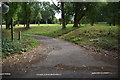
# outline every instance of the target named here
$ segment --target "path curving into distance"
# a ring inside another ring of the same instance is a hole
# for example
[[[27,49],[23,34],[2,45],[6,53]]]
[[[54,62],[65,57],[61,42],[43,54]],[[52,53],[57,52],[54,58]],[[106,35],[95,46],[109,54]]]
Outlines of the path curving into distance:
[[[77,45],[70,42],[65,41],[60,39],[48,37],[46,36],[37,35],[25,34],[26,35],[31,36],[41,41],[41,46],[46,46],[47,48],[47,50],[42,52],[40,51],[38,52],[46,55],[47,55],[47,57],[41,61],[39,59],[35,62],[37,63],[32,63],[29,67],[28,71],[23,72],[25,73],[19,71],[15,72],[12,73],[14,74],[8,77],[32,78],[103,78],[113,78],[117,77],[117,61],[115,64],[111,64],[105,61],[97,59],[97,57],[93,56],[93,54],[96,55],[96,53],[89,50],[87,50]],[[100,74],[95,74],[95,72],[104,72]],[[36,51],[38,51],[37,49]]]

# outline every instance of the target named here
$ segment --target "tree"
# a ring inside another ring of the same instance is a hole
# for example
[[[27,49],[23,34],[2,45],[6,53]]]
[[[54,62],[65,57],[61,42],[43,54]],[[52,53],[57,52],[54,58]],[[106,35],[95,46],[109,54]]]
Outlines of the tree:
[[[117,22],[118,14],[118,10],[119,12],[118,7],[119,3],[118,2],[114,2],[110,3],[110,1],[106,7],[107,9],[108,10],[106,16],[107,16],[107,20],[111,26],[112,23],[114,26],[115,26]]]
[[[92,8],[89,9],[85,16],[86,16],[87,21],[91,24],[92,27],[97,20],[98,18],[99,20],[101,16],[102,18],[101,13],[103,15],[101,12],[101,6],[104,6],[104,3],[100,3],[96,2],[97,3],[92,3],[91,6]],[[99,14],[99,19],[98,17]]]
[[[32,7],[33,3],[31,2],[23,2],[21,6],[21,12],[22,16],[21,16],[24,23],[25,24],[27,29],[31,28],[30,27],[30,22],[32,18],[33,15],[32,14],[33,8]]]
[[[41,5],[41,10],[42,18],[46,23],[47,25],[48,21],[49,20],[50,20],[54,18],[55,12],[53,6],[48,2],[43,2]]]
[[[74,12],[73,11],[73,4],[71,2],[67,2],[66,4],[65,2],[65,15],[66,25],[70,22],[72,21]]]
[[[65,3],[63,2],[63,0],[60,0],[60,3],[61,3],[60,7],[59,7],[59,4],[58,4],[58,6],[55,5],[55,3],[53,2],[53,0],[51,0],[54,6],[55,6],[55,10],[59,12],[59,9],[61,11],[61,19],[60,19],[60,24],[62,23],[62,29],[65,29],[66,28],[66,20],[65,20],[65,9],[64,6],[65,6]],[[58,3],[59,3],[59,2]]]
[[[6,22],[6,29],[10,29],[11,22],[12,23],[14,22],[11,21],[13,17],[14,20],[14,18],[18,8],[18,3],[16,2],[10,2],[9,5],[9,12],[8,13],[4,15],[4,18]]]
[[[36,17],[36,22],[37,20],[39,26],[40,23],[41,18],[42,19],[41,13],[39,11]]]
[[[62,25],[62,29],[65,29],[66,27],[65,17],[64,6],[64,2],[61,2],[61,17]]]
[[[88,2],[83,2],[85,3],[81,2],[76,2],[72,3],[75,5],[73,5],[74,9],[74,23],[73,27],[78,27],[78,25],[80,21],[86,14],[89,10],[90,9],[92,8],[92,3]]]
[[[42,20],[42,15],[40,9],[41,11],[40,5],[41,7],[41,3],[39,2],[35,2],[33,5],[33,16],[32,20],[36,23],[34,24],[38,23],[38,25],[39,25],[41,18]]]

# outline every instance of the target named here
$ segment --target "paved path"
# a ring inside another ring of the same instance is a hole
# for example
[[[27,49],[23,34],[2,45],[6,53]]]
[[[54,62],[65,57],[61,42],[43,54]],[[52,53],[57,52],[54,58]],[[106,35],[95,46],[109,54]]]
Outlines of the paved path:
[[[45,53],[47,56],[47,58],[42,61],[38,61],[37,63],[30,65],[30,68],[31,70],[25,73],[23,73],[17,72],[17,74],[11,77],[32,78],[51,78],[55,77],[60,78],[84,78],[105,77],[118,77],[116,76],[117,72],[117,63],[115,64],[114,65],[104,61],[100,60],[98,60],[91,55],[93,54],[95,55],[96,53],[85,49],[79,46],[74,44],[60,39],[48,37],[44,36],[36,35],[25,34],[34,37],[40,40],[41,44],[50,48],[51,50]],[[105,73],[98,74],[94,74],[94,72],[103,72]]]

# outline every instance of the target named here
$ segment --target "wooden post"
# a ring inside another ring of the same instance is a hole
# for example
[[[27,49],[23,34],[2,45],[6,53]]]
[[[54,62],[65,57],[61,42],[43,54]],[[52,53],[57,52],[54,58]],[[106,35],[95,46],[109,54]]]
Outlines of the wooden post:
[[[21,40],[21,31],[19,31],[18,38],[18,40]]]
[[[11,40],[14,40],[14,34],[13,23],[13,18],[11,18]]]

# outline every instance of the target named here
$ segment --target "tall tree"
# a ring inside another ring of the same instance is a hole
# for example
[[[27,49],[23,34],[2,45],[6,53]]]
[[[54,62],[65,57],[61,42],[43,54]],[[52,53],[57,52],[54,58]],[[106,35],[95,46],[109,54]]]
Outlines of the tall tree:
[[[43,21],[45,21],[46,24],[48,24],[48,20],[53,19],[53,18],[55,14],[54,10],[52,6],[49,2],[45,2],[41,3],[41,11],[40,9]]]
[[[71,2],[67,2],[66,4],[65,2],[65,15],[66,25],[70,22],[72,21],[74,12],[73,11],[73,4]]]
[[[33,2],[23,2],[21,6],[21,8],[22,12],[21,10],[22,17],[21,15],[23,22],[26,22],[24,23],[26,28],[29,29],[30,28],[30,24],[33,14],[32,16],[33,7],[32,9]]]
[[[36,23],[34,24],[38,23],[39,25],[39,23],[42,18],[41,11],[40,12],[41,8],[40,5],[41,7],[41,3],[39,2],[34,2],[33,7],[33,16],[32,20]]]
[[[92,3],[91,6],[92,8],[89,9],[86,15],[85,15],[87,20],[88,20],[92,27],[97,20],[98,14],[101,18],[101,6],[105,6],[104,5],[103,3],[94,2],[96,3]],[[102,13],[102,15],[103,15],[103,14]]]
[[[64,2],[61,2],[61,17],[62,25],[62,29],[65,29],[66,27],[66,21],[65,23],[66,19],[65,21],[65,15],[64,6]]]
[[[78,27],[78,25],[81,19],[85,16],[87,12],[92,6],[91,7],[92,3],[88,2],[83,2],[85,3],[81,2],[76,2],[72,3],[74,4],[73,8],[74,6],[74,23],[73,27]]]
[[[59,1],[57,6],[53,1],[54,0],[51,0],[53,4],[54,6],[55,4],[55,9],[58,13],[60,9],[61,13],[61,19],[59,19],[62,24],[62,29],[65,29],[66,27],[65,12],[65,4],[64,0],[60,0],[60,4],[61,3],[59,7]]]
[[[119,12],[118,7],[119,3],[117,2],[112,2],[111,4],[109,1],[107,6],[106,6],[108,11],[107,12],[106,16],[108,21],[110,24],[110,25],[113,24],[115,26],[117,22],[118,14],[118,10]]]
[[[16,2],[10,2],[9,5],[9,12],[8,13],[4,15],[4,18],[6,22],[6,29],[10,29],[11,22],[14,23],[11,21],[13,17],[14,20],[14,18],[18,8],[18,3]]]

